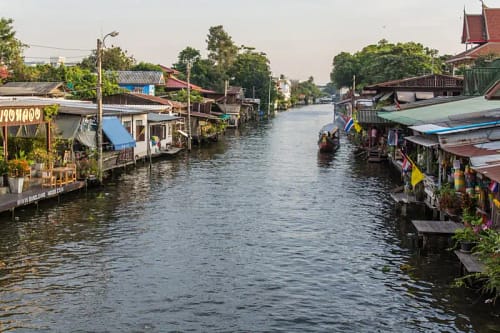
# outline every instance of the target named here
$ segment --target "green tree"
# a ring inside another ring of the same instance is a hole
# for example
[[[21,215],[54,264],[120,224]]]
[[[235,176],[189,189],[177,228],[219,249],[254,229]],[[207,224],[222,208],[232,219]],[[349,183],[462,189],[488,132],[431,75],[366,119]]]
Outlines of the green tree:
[[[13,21],[12,19],[0,18],[0,67],[5,66],[8,72],[12,73],[14,77],[19,73],[22,73],[24,69],[24,65],[22,55],[23,48],[27,46],[23,44],[16,38],[15,34],[16,34],[12,27]],[[0,75],[0,81],[2,78]]]
[[[108,48],[104,48],[102,52],[102,67],[103,71],[108,71],[129,70],[137,63],[133,56],[128,56],[127,51],[122,50],[121,47],[113,47]],[[91,55],[83,59],[79,66],[84,69],[88,69],[95,72],[97,61],[97,52],[98,51],[94,50]]]
[[[233,64],[228,72],[228,76],[232,78],[230,83],[234,85],[241,86],[246,92],[246,97],[251,97],[260,98],[262,109],[267,109],[271,71],[270,72],[269,61],[265,53],[257,52],[252,48],[242,47],[241,52],[237,55]],[[276,99],[276,93],[274,85],[271,85],[272,100]]]
[[[331,80],[339,87],[347,87],[352,86],[353,76],[356,75],[356,86],[361,87],[371,84],[434,73],[441,73],[444,63],[443,59],[438,56],[436,50],[425,47],[421,43],[410,42],[393,44],[384,39],[375,44],[369,45],[354,54],[343,52],[334,57],[333,62],[333,69],[331,73]]]
[[[141,62],[135,65],[130,68],[131,71],[154,71],[161,72],[163,71],[161,67],[158,65],[150,63],[145,62]]]
[[[305,98],[304,101],[307,105],[311,100],[313,101],[323,95],[323,93],[317,86],[314,82],[314,79],[311,75],[307,81],[297,82],[292,82],[292,99],[294,102],[300,100],[300,95],[304,95]]]
[[[88,100],[95,99],[96,97],[97,76],[88,69],[83,69],[77,66],[67,68],[64,81],[65,81],[70,89],[71,93],[73,99],[83,99]],[[117,85],[116,77],[112,74],[105,74],[102,78],[102,90],[103,96],[114,94],[125,91]]]
[[[222,25],[209,27],[209,32],[207,36],[207,41],[208,59],[212,60],[221,76],[223,80],[227,79],[227,72],[235,61],[238,54],[238,47],[233,42],[231,37],[224,29]]]
[[[187,90],[183,89],[178,91],[169,93],[168,96],[170,100],[186,103],[188,95],[187,94]],[[203,97],[199,92],[195,90],[191,90],[190,93],[190,102],[194,103],[203,101]]]

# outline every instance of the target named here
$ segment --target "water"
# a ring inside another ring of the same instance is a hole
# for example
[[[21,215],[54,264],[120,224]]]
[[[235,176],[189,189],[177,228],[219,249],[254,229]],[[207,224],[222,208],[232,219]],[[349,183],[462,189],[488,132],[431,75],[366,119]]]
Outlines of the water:
[[[59,206],[53,202],[20,211],[14,223],[5,216],[0,225],[0,331],[33,332],[405,332],[500,332],[498,312],[475,293],[449,287],[459,270],[457,259],[451,254],[438,251],[422,255],[417,253],[408,220],[400,218],[387,192],[397,185],[398,176],[386,165],[371,165],[355,157],[348,142],[343,137],[341,149],[334,155],[317,155],[316,132],[332,118],[331,105],[298,109],[280,114],[271,122],[248,127],[211,146],[173,160],[157,161],[151,170],[143,167],[124,175],[104,189],[64,197]]]

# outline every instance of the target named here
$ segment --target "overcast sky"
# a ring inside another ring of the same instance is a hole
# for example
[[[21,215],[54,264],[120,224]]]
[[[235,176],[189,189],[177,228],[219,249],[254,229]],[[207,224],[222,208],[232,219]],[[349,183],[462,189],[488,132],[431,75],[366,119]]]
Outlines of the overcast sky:
[[[169,66],[177,60],[178,53],[187,46],[197,48],[206,56],[206,38],[209,27],[222,24],[236,44],[252,46],[268,55],[274,75],[283,74],[292,79],[306,80],[311,75],[319,85],[328,82],[334,56],[343,51],[354,52],[369,44],[377,43],[382,37],[392,42],[414,41],[438,50],[440,54],[455,54],[464,50],[465,46],[460,43],[464,7],[468,13],[481,13],[481,2],[477,0],[281,0],[84,0],[0,0],[0,16],[14,19],[14,26],[18,39],[32,46],[25,51],[26,60],[47,60],[51,56],[67,56],[67,61],[78,60],[88,55],[91,51],[73,51],[42,48],[33,45],[38,45],[87,50],[96,49],[96,38],[114,30],[119,31],[119,36],[106,39],[106,44],[120,46],[137,60],[161,64]],[[484,0],[489,7],[500,7],[500,0]]]

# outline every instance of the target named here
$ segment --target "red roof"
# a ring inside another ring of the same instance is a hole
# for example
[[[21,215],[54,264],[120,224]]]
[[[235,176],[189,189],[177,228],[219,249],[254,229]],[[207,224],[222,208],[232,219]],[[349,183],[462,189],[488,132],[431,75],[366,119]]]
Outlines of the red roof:
[[[169,74],[174,75],[178,75],[180,72],[175,69],[162,65],[158,65],[162,68],[162,70]]]
[[[130,93],[127,94],[135,96],[142,99],[150,101],[155,102],[161,105],[167,105],[172,106],[172,101],[169,100],[161,97],[144,94],[128,92]]]
[[[462,43],[482,43],[486,42],[486,35],[484,31],[484,21],[482,15],[477,15],[464,14],[464,22],[462,38]]]
[[[188,85],[187,82],[174,77],[169,77],[166,83],[166,88],[169,89],[187,89]],[[190,89],[198,91],[204,93],[214,93],[214,91],[203,89],[203,88],[196,85],[190,83]]]
[[[484,8],[483,13],[486,29],[486,37],[488,41],[493,42],[500,42],[500,8]]]
[[[500,42],[488,42],[488,43],[481,45],[475,47],[471,49],[458,54],[454,56],[446,61],[448,63],[453,63],[461,61],[471,59],[469,60],[473,60],[481,56],[486,56],[492,54],[500,55]]]

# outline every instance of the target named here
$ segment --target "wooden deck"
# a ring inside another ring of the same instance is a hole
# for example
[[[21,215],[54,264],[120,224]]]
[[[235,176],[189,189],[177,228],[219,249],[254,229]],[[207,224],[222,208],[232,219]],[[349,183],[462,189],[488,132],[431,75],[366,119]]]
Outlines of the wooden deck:
[[[457,229],[463,229],[463,224],[455,222],[450,221],[418,220],[412,220],[413,225],[417,231],[418,235],[422,240],[422,247],[425,247],[427,243],[428,237],[433,236],[450,236],[454,234]]]
[[[461,267],[462,271],[464,270],[469,273],[482,273],[484,270],[484,266],[479,260],[476,256],[470,253],[465,253],[459,250],[455,250],[454,252],[456,256],[457,256],[461,263]]]
[[[49,188],[43,188],[38,185],[31,186],[29,189],[18,194],[10,193],[0,194],[0,212],[13,211],[18,207],[36,203],[40,201],[56,197],[62,194],[78,190],[83,188],[87,185],[85,181],[75,181],[61,186]]]

